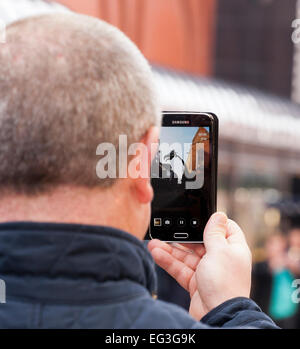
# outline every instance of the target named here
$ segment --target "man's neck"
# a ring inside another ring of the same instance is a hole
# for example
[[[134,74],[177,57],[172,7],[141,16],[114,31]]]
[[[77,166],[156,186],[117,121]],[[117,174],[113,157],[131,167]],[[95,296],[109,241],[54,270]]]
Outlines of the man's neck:
[[[22,221],[45,222],[55,222],[100,225],[111,226],[123,230],[129,230],[128,224],[124,218],[128,216],[124,211],[129,207],[126,205],[122,205],[122,195],[115,196],[115,189],[111,188],[108,189],[61,186],[51,191],[36,195],[7,194],[1,197],[0,202],[0,222]]]

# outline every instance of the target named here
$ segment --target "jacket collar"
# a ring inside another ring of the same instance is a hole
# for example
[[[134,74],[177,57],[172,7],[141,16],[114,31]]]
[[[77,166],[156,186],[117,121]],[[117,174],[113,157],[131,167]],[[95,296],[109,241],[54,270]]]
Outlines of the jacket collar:
[[[111,282],[125,281],[141,285],[140,289],[145,288],[152,294],[156,291],[156,279],[152,257],[141,241],[126,232],[109,227],[73,224],[20,222],[13,222],[0,224],[0,275],[7,283],[7,296],[11,295],[15,296],[35,294],[36,297],[58,299],[60,292],[64,294],[63,298],[68,298],[67,292],[68,286],[72,291],[70,297],[77,300],[76,292],[81,292],[79,299],[84,299],[84,293],[92,298],[96,295],[90,294],[95,288],[95,294],[99,295],[99,286],[107,285]],[[35,290],[37,286],[39,290]]]

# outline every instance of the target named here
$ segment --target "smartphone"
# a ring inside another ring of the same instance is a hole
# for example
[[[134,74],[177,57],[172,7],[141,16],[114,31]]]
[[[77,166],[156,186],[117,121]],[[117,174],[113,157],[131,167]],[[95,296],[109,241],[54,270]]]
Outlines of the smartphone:
[[[206,224],[210,217],[216,210],[217,176],[218,150],[218,119],[215,114],[203,112],[176,112],[164,111],[163,116],[158,151],[151,165],[151,181],[154,191],[154,198],[152,202],[152,214],[148,234],[150,239],[156,238],[168,242],[203,243],[203,232]]]

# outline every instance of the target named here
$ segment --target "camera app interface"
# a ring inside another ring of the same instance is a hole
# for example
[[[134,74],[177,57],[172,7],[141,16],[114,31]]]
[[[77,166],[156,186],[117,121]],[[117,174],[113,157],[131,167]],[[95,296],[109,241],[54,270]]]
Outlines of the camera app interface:
[[[208,214],[209,210],[207,196],[210,185],[210,126],[203,127],[187,126],[179,126],[162,127],[158,151],[151,167],[151,179],[155,194],[152,204],[152,216],[150,226],[150,233],[152,238],[158,238],[167,241],[185,240],[190,241],[203,241],[203,230],[208,219]]]

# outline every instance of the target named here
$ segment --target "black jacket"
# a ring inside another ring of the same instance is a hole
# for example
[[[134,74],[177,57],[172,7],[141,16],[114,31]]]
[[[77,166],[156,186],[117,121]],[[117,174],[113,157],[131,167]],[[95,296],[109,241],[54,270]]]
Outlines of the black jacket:
[[[203,329],[211,326],[224,327],[233,327],[276,328],[271,319],[262,312],[254,302],[246,298],[238,298],[227,301],[211,311],[199,323],[180,307],[156,300],[152,296],[156,291],[156,278],[153,261],[150,254],[139,240],[124,232],[107,227],[69,224],[26,223],[0,223],[0,278],[6,282],[6,304],[0,304],[0,328],[185,328]]]

